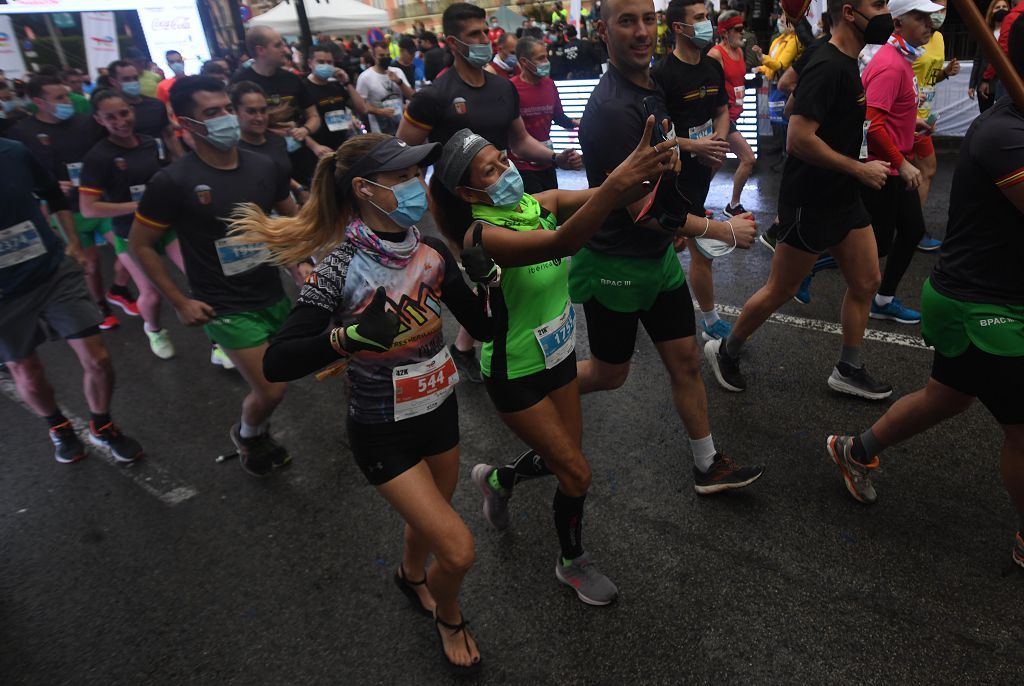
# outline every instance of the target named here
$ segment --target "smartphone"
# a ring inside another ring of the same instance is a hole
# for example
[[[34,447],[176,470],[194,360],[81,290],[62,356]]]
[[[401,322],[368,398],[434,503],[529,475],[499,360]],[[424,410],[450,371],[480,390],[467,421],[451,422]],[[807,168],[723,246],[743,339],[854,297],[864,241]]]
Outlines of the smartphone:
[[[662,117],[663,108],[659,108],[659,104],[658,99],[654,96],[647,96],[642,99],[642,104],[645,115],[645,118],[653,115],[655,118],[655,125],[652,134],[651,142],[652,146],[656,145],[667,140],[662,124],[663,116]]]

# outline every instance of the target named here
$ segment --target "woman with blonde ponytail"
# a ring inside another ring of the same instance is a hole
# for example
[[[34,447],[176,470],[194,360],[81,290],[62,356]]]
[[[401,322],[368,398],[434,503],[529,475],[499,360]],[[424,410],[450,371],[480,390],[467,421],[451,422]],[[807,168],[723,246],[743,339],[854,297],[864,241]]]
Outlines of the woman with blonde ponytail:
[[[308,200],[296,217],[269,217],[252,205],[236,211],[232,228],[240,241],[264,243],[275,260],[283,264],[315,254],[319,263],[304,285],[293,310],[264,355],[264,372],[269,380],[293,380],[344,361],[351,384],[347,430],[353,456],[366,477],[405,520],[404,553],[393,579],[417,611],[434,618],[444,662],[456,673],[475,673],[481,666],[479,649],[468,631],[457,599],[461,581],[474,562],[474,543],[470,531],[450,504],[459,473],[458,410],[454,388],[459,376],[443,337],[441,303],[479,340],[492,340],[492,331],[483,298],[468,288],[456,262],[442,239],[421,236],[416,226],[429,205],[421,169],[440,155],[439,144],[411,146],[389,135],[372,134],[351,139],[318,163]],[[431,552],[436,562],[428,569],[426,563]]]

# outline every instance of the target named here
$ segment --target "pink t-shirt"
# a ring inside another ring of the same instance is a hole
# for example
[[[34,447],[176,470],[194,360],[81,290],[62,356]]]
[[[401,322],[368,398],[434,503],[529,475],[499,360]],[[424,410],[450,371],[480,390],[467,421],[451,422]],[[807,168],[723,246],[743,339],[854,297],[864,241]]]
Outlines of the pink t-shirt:
[[[917,94],[915,78],[911,65],[892,45],[886,44],[877,53],[862,74],[862,79],[866,94],[867,106],[887,112],[887,119],[885,128],[893,143],[905,157],[909,157],[913,149],[917,112]],[[892,169],[890,174],[898,174],[898,170]],[[870,154],[868,159],[879,159]]]

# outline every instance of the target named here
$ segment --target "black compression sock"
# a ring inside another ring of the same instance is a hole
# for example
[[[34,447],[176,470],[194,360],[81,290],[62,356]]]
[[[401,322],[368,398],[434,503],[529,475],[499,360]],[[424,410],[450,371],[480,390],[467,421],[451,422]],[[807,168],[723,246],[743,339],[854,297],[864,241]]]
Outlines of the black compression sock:
[[[871,429],[868,430],[859,435],[854,437],[853,443],[851,447],[851,454],[853,458],[862,464],[868,464],[881,452],[884,447],[878,440]]]
[[[53,428],[67,422],[66,418],[59,409],[52,415],[44,417],[45,421],[46,421],[49,428]]]
[[[109,289],[109,293],[116,295],[121,296],[129,300],[133,300],[134,299],[130,290],[127,286],[117,285],[119,284],[112,284]]]
[[[94,429],[98,430],[111,423],[111,417],[109,413],[101,413],[103,414],[92,413],[91,415],[92,425]]]
[[[555,494],[553,504],[555,525],[561,548],[563,560],[573,560],[583,554],[582,539],[582,523],[584,504],[587,495],[576,497],[565,495],[558,487]]]
[[[521,455],[508,465],[497,468],[497,479],[502,488],[509,490],[520,482],[554,474],[547,467],[542,458],[534,450],[528,450]]]

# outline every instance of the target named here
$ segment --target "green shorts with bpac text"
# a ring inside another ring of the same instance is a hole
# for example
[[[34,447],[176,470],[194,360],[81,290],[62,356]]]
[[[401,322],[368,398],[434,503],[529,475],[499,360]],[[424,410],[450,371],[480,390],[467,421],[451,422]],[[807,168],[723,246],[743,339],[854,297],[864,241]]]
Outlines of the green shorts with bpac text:
[[[83,248],[89,248],[97,245],[97,236],[103,237],[108,234],[112,233],[112,223],[110,218],[88,218],[76,211],[73,215],[74,224],[80,243]]]
[[[677,289],[685,282],[685,275],[674,248],[670,244],[662,257],[654,258],[622,257],[596,252],[584,247],[570,260],[569,293],[573,303],[585,303],[593,299],[610,310],[625,313],[650,310],[660,293]]]
[[[166,254],[166,246],[178,238],[174,229],[170,229],[163,232],[159,239],[154,246],[158,254],[162,255]],[[113,245],[115,252],[118,255],[129,252],[129,244],[128,240],[114,234],[113,237],[114,240]]]
[[[266,342],[281,328],[289,313],[291,305],[287,298],[283,298],[277,302],[265,308],[257,310],[237,313],[216,317],[206,324],[203,328],[209,339],[227,349],[240,349],[256,347]]]
[[[954,358],[963,354],[971,344],[986,353],[1001,357],[1024,357],[1024,305],[991,304],[963,302],[941,295],[927,279],[922,288],[922,335],[925,341],[944,357]]]

